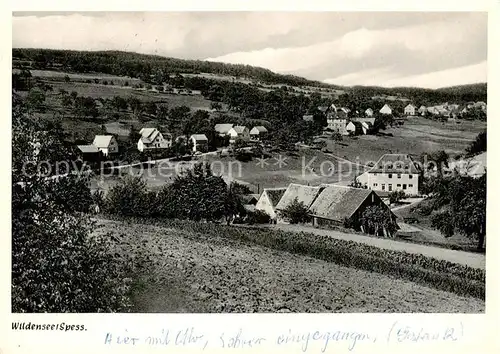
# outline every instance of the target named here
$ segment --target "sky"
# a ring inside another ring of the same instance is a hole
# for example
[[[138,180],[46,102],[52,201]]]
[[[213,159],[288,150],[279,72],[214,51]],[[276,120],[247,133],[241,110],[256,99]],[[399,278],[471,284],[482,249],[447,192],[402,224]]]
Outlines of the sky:
[[[123,12],[37,13],[13,13],[13,48],[41,48],[87,50],[120,50],[188,59],[196,59],[253,65],[263,67],[279,73],[293,74],[337,85],[413,86],[435,88],[487,81],[487,13],[481,12],[182,12]]]

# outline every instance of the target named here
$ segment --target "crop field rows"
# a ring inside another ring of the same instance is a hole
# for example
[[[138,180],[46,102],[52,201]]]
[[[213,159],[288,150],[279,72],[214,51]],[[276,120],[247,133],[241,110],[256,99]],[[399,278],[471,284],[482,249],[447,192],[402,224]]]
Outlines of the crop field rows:
[[[183,222],[171,222],[163,226],[101,219],[99,233],[109,232],[116,241],[117,252],[131,255],[141,267],[136,275],[133,298],[135,312],[450,312],[484,312],[484,300],[476,297],[466,297],[375,272],[347,267],[303,254],[297,249],[289,252],[243,240],[245,236],[216,236],[224,226]],[[483,272],[470,272],[459,266],[449,272],[465,275],[472,280],[482,279]],[[255,233],[254,230],[230,231],[224,227],[225,233]],[[438,262],[426,266],[439,268],[445,264]]]

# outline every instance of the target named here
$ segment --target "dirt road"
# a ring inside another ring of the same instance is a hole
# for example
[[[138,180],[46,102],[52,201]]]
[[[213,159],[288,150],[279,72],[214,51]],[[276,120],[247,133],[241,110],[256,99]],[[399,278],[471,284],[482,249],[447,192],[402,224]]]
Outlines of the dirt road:
[[[288,231],[313,233],[319,235],[329,236],[334,238],[347,240],[364,243],[370,245],[386,249],[398,251],[404,251],[410,253],[418,253],[430,257],[455,263],[469,266],[475,268],[485,269],[485,254],[460,251],[436,247],[397,241],[390,239],[372,237],[355,234],[350,234],[332,230],[320,229],[308,226],[283,224],[276,224],[268,227],[274,227]]]

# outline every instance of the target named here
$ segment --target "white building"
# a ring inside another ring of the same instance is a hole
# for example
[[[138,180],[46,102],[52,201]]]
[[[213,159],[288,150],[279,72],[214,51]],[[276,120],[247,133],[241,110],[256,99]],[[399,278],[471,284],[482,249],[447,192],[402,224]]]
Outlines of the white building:
[[[171,147],[172,143],[172,138],[170,134],[166,134],[165,136],[155,128],[142,128],[140,131],[141,136],[138,141],[137,146],[138,150],[142,152],[149,149],[163,149]]]
[[[96,146],[99,151],[101,151],[104,156],[107,156],[111,154],[118,153],[118,144],[114,136],[110,135],[96,135],[95,137],[92,145]]]
[[[368,117],[372,117],[374,113],[372,109],[370,108],[369,108],[365,110],[365,116]]]
[[[252,128],[249,133],[250,134],[250,138],[254,140],[258,140],[266,135],[268,131],[264,126],[256,126]]]
[[[404,114],[408,116],[414,116],[416,113],[416,107],[411,104],[408,104],[404,109]]]
[[[249,129],[247,127],[243,126],[233,126],[228,132],[229,137],[230,135],[230,143],[234,143],[237,139],[242,139],[246,141],[250,139]]]
[[[208,139],[205,134],[192,134],[190,138],[192,145],[192,151],[195,152],[207,152],[208,150]]]
[[[273,221],[277,219],[276,206],[279,202],[285,192],[287,188],[265,188],[259,198],[254,209],[263,211],[267,213]]]
[[[390,106],[387,104],[385,104],[380,110],[379,112],[382,114],[386,114],[388,115],[392,114],[392,110]]]
[[[372,190],[389,193],[393,191],[400,190],[404,192],[408,195],[419,195],[419,179],[420,171],[418,167],[409,155],[405,154],[384,154],[379,160],[367,173],[360,176],[357,180],[365,185]]]

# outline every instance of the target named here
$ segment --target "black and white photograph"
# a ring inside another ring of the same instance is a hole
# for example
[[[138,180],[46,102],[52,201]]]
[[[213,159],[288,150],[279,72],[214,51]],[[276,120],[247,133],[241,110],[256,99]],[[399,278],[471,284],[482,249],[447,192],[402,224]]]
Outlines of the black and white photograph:
[[[439,313],[484,314],[486,298],[486,168],[488,97],[488,12],[202,11],[168,12],[23,12],[12,12],[11,223],[11,313],[202,313]]]

